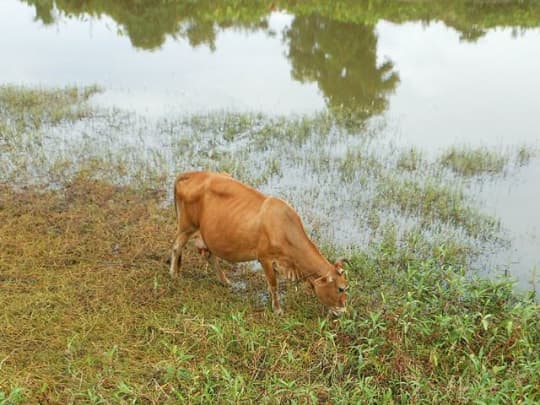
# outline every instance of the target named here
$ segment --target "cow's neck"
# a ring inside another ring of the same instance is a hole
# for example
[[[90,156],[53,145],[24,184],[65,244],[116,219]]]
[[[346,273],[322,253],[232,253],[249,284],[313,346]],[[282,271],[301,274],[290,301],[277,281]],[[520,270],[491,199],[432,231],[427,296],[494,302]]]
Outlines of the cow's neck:
[[[332,266],[320,252],[316,246],[308,239],[298,251],[297,256],[297,268],[299,278],[313,283],[314,280],[320,277],[327,275],[330,270],[331,270]]]

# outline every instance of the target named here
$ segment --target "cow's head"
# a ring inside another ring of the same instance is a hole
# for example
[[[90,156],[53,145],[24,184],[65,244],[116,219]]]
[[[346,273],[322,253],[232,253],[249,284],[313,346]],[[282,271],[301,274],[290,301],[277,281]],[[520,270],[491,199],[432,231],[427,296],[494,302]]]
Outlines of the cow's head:
[[[345,272],[343,268],[343,259],[336,261],[332,268],[330,268],[327,274],[314,280],[313,286],[316,294],[321,302],[330,308],[330,313],[335,316],[340,316],[346,311],[347,291],[347,282],[345,276]]]

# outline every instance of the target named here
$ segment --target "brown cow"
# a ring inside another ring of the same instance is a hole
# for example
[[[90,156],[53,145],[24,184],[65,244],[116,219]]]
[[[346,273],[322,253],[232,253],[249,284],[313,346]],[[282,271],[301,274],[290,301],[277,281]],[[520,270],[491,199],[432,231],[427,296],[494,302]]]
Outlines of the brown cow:
[[[306,234],[302,223],[298,215],[290,205],[280,199],[266,195],[238,181],[227,175],[208,172],[191,172],[178,175],[174,188],[174,197],[177,216],[177,232],[172,251],[170,273],[173,277],[177,276],[181,263],[182,250],[189,238],[199,231],[201,237],[197,241],[197,247],[202,253],[206,250],[220,280],[229,285],[229,280],[218,265],[216,256],[234,263],[254,260],[258,260],[264,269],[271,296],[273,310],[279,314],[283,313],[278,300],[275,276],[280,275],[292,280],[301,280],[309,283],[321,302],[329,307],[332,314],[337,316],[345,312],[347,295],[347,285],[341,261],[332,264],[327,261]]]

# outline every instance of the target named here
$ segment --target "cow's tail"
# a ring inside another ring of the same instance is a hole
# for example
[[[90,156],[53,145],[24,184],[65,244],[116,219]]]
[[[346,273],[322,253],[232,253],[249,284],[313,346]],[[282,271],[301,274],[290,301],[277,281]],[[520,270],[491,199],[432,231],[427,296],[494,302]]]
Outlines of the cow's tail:
[[[181,179],[182,175],[178,175],[173,185],[173,193],[174,207],[176,216],[176,220],[178,224],[178,222],[180,217],[180,207],[178,203],[178,186]]]
[[[182,173],[177,176],[173,186],[173,195],[176,217],[178,223],[180,217],[181,211],[181,207],[178,200],[178,195],[180,191],[180,183],[189,179],[189,173]]]
[[[176,218],[177,223],[180,215],[177,198],[177,193],[176,189],[177,181],[175,181],[173,185],[173,192],[174,206],[176,217]]]

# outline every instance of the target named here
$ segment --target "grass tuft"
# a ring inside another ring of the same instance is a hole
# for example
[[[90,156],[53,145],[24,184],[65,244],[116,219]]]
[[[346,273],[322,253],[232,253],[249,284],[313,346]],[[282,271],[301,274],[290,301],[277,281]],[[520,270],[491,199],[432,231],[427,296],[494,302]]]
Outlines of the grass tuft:
[[[473,149],[462,147],[452,147],[440,157],[440,162],[443,166],[451,169],[457,173],[464,176],[473,176],[483,174],[498,174],[502,173],[509,162],[509,157],[503,154],[492,151],[486,148],[481,148]]]
[[[423,159],[422,152],[415,148],[411,148],[402,152],[401,152],[398,158],[397,163],[397,168],[401,170],[409,171],[413,171],[417,170],[421,166]]]
[[[75,121],[89,116],[93,110],[85,103],[91,96],[100,91],[99,87],[93,86],[83,88],[69,87],[62,89],[44,89],[30,88],[3,84],[0,88],[0,118],[20,130],[27,129],[38,129],[45,124],[57,124],[63,121]],[[6,128],[5,122],[0,129]]]
[[[395,176],[388,177],[383,181],[379,182],[376,197],[377,203],[382,206],[396,207],[405,214],[412,215],[418,215],[423,226],[428,226],[438,221],[449,224],[461,226],[470,236],[488,238],[496,233],[499,225],[496,219],[482,214],[471,207],[463,191],[458,187],[452,187],[436,180],[431,178],[420,181],[407,179],[403,180]]]

